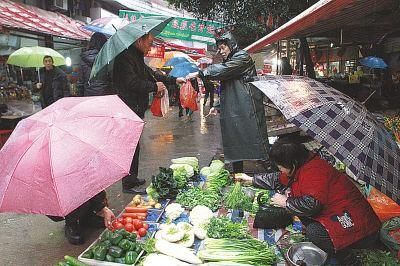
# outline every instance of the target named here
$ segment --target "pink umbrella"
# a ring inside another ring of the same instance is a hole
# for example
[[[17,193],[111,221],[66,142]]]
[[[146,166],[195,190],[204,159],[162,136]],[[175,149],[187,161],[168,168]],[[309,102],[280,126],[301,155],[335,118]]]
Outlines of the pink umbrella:
[[[115,95],[108,96],[63,98],[41,111],[21,121],[17,126],[0,152],[0,212],[31,213],[60,216],[65,216],[98,193],[128,174],[134,153],[145,123]]]

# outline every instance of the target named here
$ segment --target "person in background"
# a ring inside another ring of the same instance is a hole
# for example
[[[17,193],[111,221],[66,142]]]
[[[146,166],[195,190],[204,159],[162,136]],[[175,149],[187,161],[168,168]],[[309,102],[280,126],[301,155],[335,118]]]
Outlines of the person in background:
[[[239,173],[243,172],[243,160],[258,160],[267,161],[269,147],[265,114],[263,102],[263,93],[252,85],[245,82],[256,76],[256,71],[254,62],[247,52],[239,49],[236,41],[230,32],[228,32],[216,38],[216,44],[218,48],[218,52],[223,56],[223,63],[211,65],[196,74],[189,74],[187,78],[198,76],[204,80],[217,80],[221,82],[220,106],[220,121],[225,163],[232,163],[233,173]]]
[[[140,118],[144,119],[145,113],[149,106],[149,93],[162,93],[166,88],[166,84],[180,84],[185,82],[185,79],[168,76],[156,72],[146,65],[144,61],[144,55],[150,51],[154,38],[153,34],[146,34],[133,43],[130,47],[116,57],[114,64],[113,79],[115,88],[119,96]],[[130,170],[130,174],[122,179],[122,184],[123,192],[136,194],[141,193],[145,193],[145,190],[136,188],[136,187],[144,184],[146,180],[138,178],[138,172],[140,147],[138,143],[132,162]]]
[[[56,101],[61,98],[70,96],[70,92],[69,90],[67,77],[64,71],[54,65],[54,60],[50,55],[46,55],[43,59],[43,63],[44,67],[40,71],[40,81],[36,85],[37,89],[41,89],[41,101],[42,109],[50,105]]]
[[[349,177],[337,170],[315,153],[309,152],[304,145],[289,139],[280,139],[271,146],[270,158],[277,166],[280,172],[257,175],[253,177],[243,174],[236,175],[237,180],[246,182],[265,189],[280,191],[284,194],[276,193],[271,199],[271,205],[284,208],[292,214],[299,217],[305,228],[305,237],[331,256],[335,256],[339,261],[339,265],[358,265],[355,257],[349,251],[354,248],[371,248],[379,237],[380,221],[366,199],[352,182]]]
[[[203,82],[205,89],[205,95],[204,99],[203,106],[207,106],[206,105],[208,98],[210,101],[209,103],[210,109],[213,107],[214,103],[214,85],[212,81],[208,80],[203,80]]]
[[[287,57],[282,57],[281,60],[281,75],[292,75],[293,71],[289,61]]]
[[[112,88],[112,81],[111,77],[107,74],[101,77],[97,77],[89,81],[90,76],[93,65],[97,55],[107,40],[107,38],[103,33],[95,32],[91,37],[87,47],[80,55],[81,59],[79,72],[77,85],[79,96],[98,96],[114,94],[115,93]]]

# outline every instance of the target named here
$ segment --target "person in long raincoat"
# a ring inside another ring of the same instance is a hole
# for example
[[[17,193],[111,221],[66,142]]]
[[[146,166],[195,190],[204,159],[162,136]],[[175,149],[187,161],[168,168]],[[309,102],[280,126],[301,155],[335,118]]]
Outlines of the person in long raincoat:
[[[263,93],[250,84],[246,82],[256,75],[255,63],[247,52],[239,49],[236,41],[231,33],[228,32],[216,38],[219,53],[221,53],[224,59],[223,63],[211,65],[204,70],[199,72],[199,76],[206,80],[219,80],[221,83],[220,108],[220,120],[225,162],[233,163],[233,172],[238,173],[243,172],[243,160],[268,160],[268,147],[269,147],[265,114],[263,103]]]

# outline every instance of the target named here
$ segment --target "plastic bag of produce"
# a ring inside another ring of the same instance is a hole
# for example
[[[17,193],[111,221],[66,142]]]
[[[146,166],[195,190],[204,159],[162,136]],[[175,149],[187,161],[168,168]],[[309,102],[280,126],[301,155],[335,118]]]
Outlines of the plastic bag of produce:
[[[400,256],[400,217],[394,217],[383,224],[380,231],[380,238],[381,242],[385,245],[392,251],[397,253],[397,257],[399,260]]]

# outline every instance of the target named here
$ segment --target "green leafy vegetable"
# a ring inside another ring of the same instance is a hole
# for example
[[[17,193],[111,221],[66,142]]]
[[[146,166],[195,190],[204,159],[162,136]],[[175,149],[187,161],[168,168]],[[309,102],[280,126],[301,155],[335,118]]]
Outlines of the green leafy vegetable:
[[[160,173],[155,176],[152,176],[152,186],[156,191],[159,195],[159,199],[165,199],[167,198],[174,199],[178,193],[178,184],[174,177],[173,176],[173,170],[168,168],[159,167],[160,171]]]
[[[232,222],[229,218],[225,217],[212,217],[209,223],[206,227],[207,231],[207,236],[211,238],[216,238],[218,239],[223,238],[238,239],[249,238],[250,236],[247,226],[247,222],[243,219],[242,223],[238,223]]]
[[[186,208],[191,209],[198,205],[203,205],[209,208],[213,211],[215,211],[220,207],[221,197],[219,194],[213,191],[205,190],[201,190],[200,188],[196,187],[190,187],[189,189],[185,191],[181,191],[177,196],[176,198],[176,202],[180,204]]]

